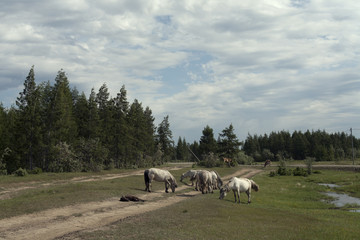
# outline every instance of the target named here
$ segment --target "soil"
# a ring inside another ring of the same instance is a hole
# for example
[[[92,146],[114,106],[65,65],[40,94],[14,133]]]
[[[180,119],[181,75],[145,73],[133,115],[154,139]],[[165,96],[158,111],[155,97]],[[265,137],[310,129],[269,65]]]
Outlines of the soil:
[[[163,190],[143,194],[136,197],[147,200],[144,202],[119,202],[120,197],[108,199],[104,201],[79,204],[65,207],[47,210],[31,214],[18,216],[0,220],[0,239],[28,239],[30,235],[36,237],[36,239],[71,239],[71,233],[82,231],[87,231],[99,229],[118,221],[133,216],[138,215],[174,204],[194,196],[201,194],[201,192],[193,191],[187,193],[171,194],[169,198]],[[125,174],[121,175],[117,174],[101,176],[94,178],[77,178],[69,181],[95,181],[123,177],[134,175],[142,175],[144,171],[135,171],[130,174]],[[234,176],[238,176],[250,178],[263,170],[258,169],[244,168],[231,175],[222,177],[223,180],[227,180]],[[40,187],[41,185],[35,186],[25,186],[12,189],[7,189],[7,193],[1,195],[2,199],[11,197],[10,191],[20,192],[22,189]],[[180,191],[190,186],[182,185],[176,191]],[[53,184],[66,184],[63,182],[54,182]]]

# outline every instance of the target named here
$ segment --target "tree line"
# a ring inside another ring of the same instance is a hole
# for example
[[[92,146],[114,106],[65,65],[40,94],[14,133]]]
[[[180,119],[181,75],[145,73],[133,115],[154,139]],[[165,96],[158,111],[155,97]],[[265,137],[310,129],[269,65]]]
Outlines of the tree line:
[[[203,130],[199,141],[187,143],[185,139],[180,137],[175,145],[170,127],[169,116],[165,117],[157,127],[154,123],[155,119],[149,107],[143,107],[141,102],[136,99],[130,104],[127,99],[127,93],[124,84],[115,97],[110,97],[109,90],[105,83],[96,92],[93,88],[87,98],[84,92],[79,93],[76,88],[71,88],[66,74],[62,69],[58,72],[53,86],[49,81],[36,84],[33,66],[24,82],[24,88],[17,98],[16,105],[6,110],[0,102],[0,175],[12,173],[20,168],[35,171],[67,172],[74,171],[98,171],[102,169],[121,168],[132,168],[154,166],[170,160],[194,161],[209,167],[218,165],[224,157],[233,159],[235,163],[241,164],[267,160],[278,161],[284,159],[302,160],[309,157],[319,161],[327,161],[340,160],[352,158],[353,148],[356,157],[360,144],[360,140],[343,132],[330,134],[324,131],[296,131],[290,134],[288,131],[272,132],[268,135],[248,135],[244,142],[238,140],[232,123],[223,130],[216,139],[212,128],[207,125]]]
[[[268,135],[267,134],[258,136],[256,135],[252,136],[248,135],[243,147],[244,152],[248,155],[253,157],[255,161],[263,161],[267,159],[274,160],[288,159],[301,160],[308,158],[313,158],[317,161],[338,161],[346,159],[352,159],[353,155],[357,157],[360,144],[360,140],[343,132],[333,133],[328,133],[323,130],[311,131],[307,130],[306,132],[294,131],[291,135],[288,131],[272,132]]]
[[[271,132],[270,134],[258,135],[248,135],[244,142],[239,141],[234,133],[234,129],[232,123],[230,126],[222,131],[216,141],[212,127],[206,126],[199,142],[195,142],[185,147],[184,139],[179,138],[176,150],[176,155],[178,159],[188,159],[194,161],[208,161],[210,152],[214,154],[215,159],[220,160],[224,157],[232,158],[235,163],[242,164],[257,162],[262,162],[268,160],[274,161],[289,160],[304,160],[308,158],[312,158],[316,161],[338,161],[355,158],[359,157],[360,140],[350,135],[343,132],[335,133],[328,133],[320,130],[303,132],[299,131],[295,131],[291,133],[287,131]],[[187,147],[199,158],[197,159],[187,151]]]
[[[96,93],[93,88],[88,98],[83,92],[79,93],[76,88],[70,88],[69,81],[65,72],[61,69],[56,76],[54,86],[49,81],[36,85],[34,67],[32,67],[24,82],[24,88],[16,100],[16,105],[6,109],[0,103],[0,170],[2,174],[11,173],[20,168],[31,170],[37,169],[56,172],[83,171],[97,171],[102,169],[140,167],[158,164],[166,160],[172,147],[172,136],[168,116],[166,116],[157,128],[154,124],[154,118],[150,107],[143,107],[141,102],[136,99],[130,104],[127,99],[127,91],[123,85],[115,97],[111,97],[105,82]]]

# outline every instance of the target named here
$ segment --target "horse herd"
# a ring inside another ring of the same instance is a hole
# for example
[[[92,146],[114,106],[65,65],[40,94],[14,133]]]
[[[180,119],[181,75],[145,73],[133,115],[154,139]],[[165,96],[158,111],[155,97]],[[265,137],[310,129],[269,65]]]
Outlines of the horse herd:
[[[201,191],[203,194],[208,193],[213,193],[213,189],[220,189],[220,195],[219,199],[223,199],[226,195],[226,194],[232,190],[234,194],[235,202],[237,202],[237,197],[240,204],[240,193],[245,192],[248,197],[248,203],[252,202],[251,201],[251,189],[258,191],[259,187],[254,181],[246,178],[240,178],[234,177],[229,180],[229,182],[224,185],[219,174],[215,171],[201,170],[189,170],[181,175],[180,182],[183,182],[184,178],[189,178],[192,183],[191,187],[195,185],[195,191]],[[161,169],[155,168],[151,168],[144,171],[144,178],[146,187],[145,191],[151,192],[151,185],[152,181],[165,182],[165,191],[167,194],[170,187],[173,193],[177,187],[177,183],[175,178],[169,171]]]

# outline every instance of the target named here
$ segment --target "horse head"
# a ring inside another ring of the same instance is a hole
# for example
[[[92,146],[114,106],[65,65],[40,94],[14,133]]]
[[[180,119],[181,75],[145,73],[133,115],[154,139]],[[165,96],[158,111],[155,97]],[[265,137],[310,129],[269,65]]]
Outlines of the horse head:
[[[185,178],[184,173],[183,173],[180,178],[180,182],[182,182],[184,178]]]
[[[229,190],[228,185],[226,185],[220,188],[220,194],[219,199],[223,199],[227,194],[228,191],[229,193],[230,189]]]
[[[257,184],[252,180],[250,180],[251,184],[251,188],[255,190],[256,192],[259,191],[259,185]]]
[[[171,178],[170,180],[171,184],[171,188],[173,193],[175,192],[175,190],[178,186],[176,181],[175,178]]]

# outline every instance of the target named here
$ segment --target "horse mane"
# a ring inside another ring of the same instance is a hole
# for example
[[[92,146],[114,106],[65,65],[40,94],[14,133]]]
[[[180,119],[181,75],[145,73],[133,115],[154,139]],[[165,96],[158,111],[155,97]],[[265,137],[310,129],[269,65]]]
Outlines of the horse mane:
[[[169,173],[170,174],[170,178],[172,182],[175,186],[176,187],[178,187],[175,177]]]
[[[231,179],[229,182],[222,186],[222,189],[226,190],[226,192],[229,192],[231,189],[229,185],[230,185],[231,181]]]
[[[223,184],[223,182],[220,176],[217,171],[214,170],[213,173],[214,171],[217,176],[218,181],[220,182],[220,186],[224,185]]]
[[[252,180],[250,180],[251,184],[251,188],[253,189],[257,192],[259,189],[259,185],[258,185]]]

